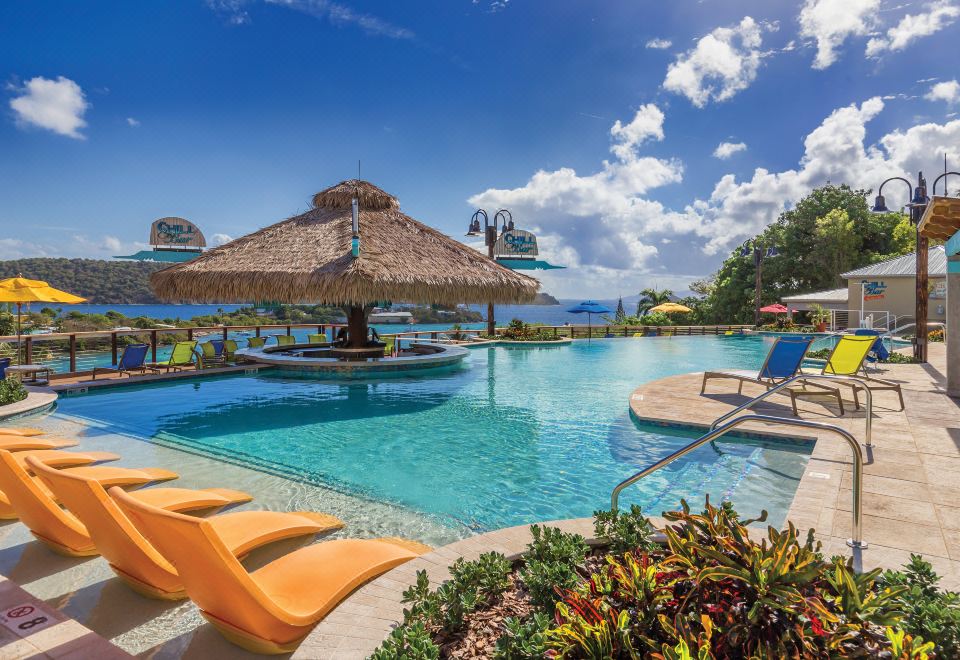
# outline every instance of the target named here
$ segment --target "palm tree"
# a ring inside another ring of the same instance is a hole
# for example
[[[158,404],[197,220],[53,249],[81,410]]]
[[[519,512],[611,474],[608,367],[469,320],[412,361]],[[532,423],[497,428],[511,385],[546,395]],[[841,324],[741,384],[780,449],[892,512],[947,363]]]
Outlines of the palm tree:
[[[673,296],[673,291],[667,289],[659,290],[652,288],[641,290],[637,310],[637,317],[641,316],[648,312],[651,308],[669,301]]]

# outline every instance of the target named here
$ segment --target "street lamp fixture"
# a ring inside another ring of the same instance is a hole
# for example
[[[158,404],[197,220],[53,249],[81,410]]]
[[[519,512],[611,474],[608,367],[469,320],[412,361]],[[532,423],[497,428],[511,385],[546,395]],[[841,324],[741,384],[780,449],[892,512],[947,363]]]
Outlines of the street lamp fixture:
[[[749,245],[746,245],[741,248],[740,255],[746,257],[753,255],[755,271],[754,320],[754,325],[759,327],[760,323],[760,316],[762,280],[762,267],[764,259],[768,257],[775,257],[779,255],[779,249],[773,246],[765,246],[758,242],[753,242]]]
[[[485,244],[488,249],[488,257],[494,260],[494,249],[498,236],[498,225],[502,226],[502,232],[511,231],[516,228],[510,211],[506,209],[499,209],[494,216],[492,225],[488,215],[484,209],[478,209],[473,215],[469,224],[466,236],[473,237],[483,235]],[[494,304],[488,302],[488,335],[493,335],[495,331]],[[483,220],[483,229],[481,233],[480,220],[481,216]]]

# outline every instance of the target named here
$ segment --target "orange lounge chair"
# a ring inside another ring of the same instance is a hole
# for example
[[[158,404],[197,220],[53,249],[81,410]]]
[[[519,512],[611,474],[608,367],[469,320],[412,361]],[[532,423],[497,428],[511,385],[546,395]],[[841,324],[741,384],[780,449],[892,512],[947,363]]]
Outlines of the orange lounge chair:
[[[34,457],[41,462],[53,468],[75,467],[118,460],[121,458],[117,453],[101,451],[70,452],[53,449],[40,449],[36,450],[26,450],[12,453],[13,458],[23,467],[30,471],[25,462],[28,456]]]
[[[22,495],[27,486],[42,493],[49,499],[56,498],[44,484],[28,474],[26,469],[21,466],[14,453],[0,449],[0,520],[20,518],[19,506],[11,493],[15,490]],[[128,488],[144,486],[148,484],[171,480],[179,477],[176,473],[159,468],[132,469],[109,466],[88,465],[79,467],[64,468],[72,473],[92,478],[106,486],[118,486]]]
[[[0,431],[0,449],[5,449],[9,451],[20,451],[34,449],[58,449],[69,447],[77,446],[80,442],[73,440],[55,438],[43,438],[30,436],[6,435]]]
[[[142,535],[98,482],[50,468],[33,459],[27,459],[33,469],[85,528],[91,542],[108,562],[115,573],[137,592],[148,597],[172,600],[187,598],[183,585],[176,570]],[[244,511],[216,515],[206,519],[227,542],[230,552],[240,558],[254,549],[279,540],[331,531],[342,528],[343,522],[331,515],[308,512],[288,513],[257,511]],[[132,496],[141,502],[169,511],[206,510],[252,500],[248,494],[223,489],[195,490],[172,488],[155,488],[137,491]]]
[[[145,504],[116,487],[108,491],[134,524],[177,569],[188,595],[199,607],[203,616],[231,642],[256,653],[275,654],[291,652],[321,619],[358,586],[430,549],[426,546],[399,539],[360,540],[346,539],[327,541],[299,549],[249,573],[231,552],[228,543],[211,521],[170,512]]]
[[[13,435],[27,437],[39,436],[44,435],[44,431],[35,428],[15,427],[0,427],[0,435]]]

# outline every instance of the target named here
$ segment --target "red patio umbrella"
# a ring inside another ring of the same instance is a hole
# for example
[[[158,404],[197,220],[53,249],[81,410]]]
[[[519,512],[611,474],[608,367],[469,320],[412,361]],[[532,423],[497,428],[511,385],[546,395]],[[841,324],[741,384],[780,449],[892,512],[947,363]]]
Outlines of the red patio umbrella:
[[[776,314],[789,312],[788,308],[782,304],[776,303],[760,308],[760,313],[772,313]]]

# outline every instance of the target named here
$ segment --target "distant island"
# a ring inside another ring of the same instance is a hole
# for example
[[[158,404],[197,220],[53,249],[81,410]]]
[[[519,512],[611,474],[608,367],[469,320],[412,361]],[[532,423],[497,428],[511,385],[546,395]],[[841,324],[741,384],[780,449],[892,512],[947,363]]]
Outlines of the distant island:
[[[533,302],[529,304],[536,305],[559,305],[560,303],[558,299],[549,294],[545,292],[538,292]]]

